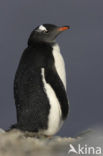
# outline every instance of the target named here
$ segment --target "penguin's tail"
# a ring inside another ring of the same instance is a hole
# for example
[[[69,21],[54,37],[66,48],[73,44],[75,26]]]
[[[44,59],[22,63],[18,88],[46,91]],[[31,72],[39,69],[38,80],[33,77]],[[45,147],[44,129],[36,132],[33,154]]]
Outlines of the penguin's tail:
[[[8,130],[5,130],[8,132],[14,129],[18,129],[18,128],[17,124],[13,124],[13,126],[12,124]]]
[[[14,129],[18,128],[17,124],[13,124],[10,128],[10,129]]]

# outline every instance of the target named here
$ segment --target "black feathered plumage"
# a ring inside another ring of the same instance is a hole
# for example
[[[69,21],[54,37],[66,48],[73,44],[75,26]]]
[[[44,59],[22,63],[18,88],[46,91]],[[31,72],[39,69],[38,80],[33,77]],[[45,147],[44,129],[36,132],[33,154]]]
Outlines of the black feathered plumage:
[[[54,58],[52,52],[53,42],[49,43],[41,40],[36,41],[33,36],[33,31],[32,34],[29,39],[28,46],[24,51],[21,58],[15,75],[14,86],[14,94],[15,102],[17,113],[17,124],[13,125],[12,128],[17,128],[25,131],[37,132],[40,130],[46,130],[48,127],[48,116],[50,111],[50,107],[49,100],[45,92],[42,79],[41,69],[44,68],[45,70],[45,78],[46,82],[50,84],[50,85],[53,89],[59,101],[61,109],[62,115],[62,119],[64,120],[67,116],[69,108],[68,103],[67,95],[63,84],[58,74],[57,73],[54,63]]]

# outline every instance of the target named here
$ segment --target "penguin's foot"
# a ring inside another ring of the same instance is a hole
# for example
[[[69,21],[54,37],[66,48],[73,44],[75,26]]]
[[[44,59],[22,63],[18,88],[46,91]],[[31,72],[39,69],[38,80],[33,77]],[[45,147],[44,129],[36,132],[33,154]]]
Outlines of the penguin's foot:
[[[39,139],[40,138],[44,138],[42,139],[46,138],[51,139],[52,137],[53,136],[49,136],[39,133],[31,132],[25,131],[24,134],[25,137],[35,137]]]

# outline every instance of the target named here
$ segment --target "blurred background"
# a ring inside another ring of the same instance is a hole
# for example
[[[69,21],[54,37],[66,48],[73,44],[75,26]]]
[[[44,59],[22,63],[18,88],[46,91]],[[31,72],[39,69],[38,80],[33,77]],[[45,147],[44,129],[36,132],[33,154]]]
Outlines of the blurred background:
[[[57,40],[61,48],[61,52],[64,57],[65,62],[66,66],[67,78],[67,87],[68,95],[70,103],[70,113],[67,120],[62,128],[57,135],[64,136],[74,136],[82,131],[97,125],[103,125],[103,65],[103,0],[84,0],[74,0],[70,1],[64,0],[63,1],[57,0],[53,1],[49,0],[20,0],[16,1],[12,0],[7,1],[5,0],[0,0],[0,128],[8,129],[12,124],[16,122],[16,114],[13,95],[13,83],[14,77],[21,55],[23,51],[27,46],[27,41],[30,34],[33,29],[37,26],[44,23],[48,23],[60,25],[70,25],[72,28],[72,32],[66,31],[59,36]]]

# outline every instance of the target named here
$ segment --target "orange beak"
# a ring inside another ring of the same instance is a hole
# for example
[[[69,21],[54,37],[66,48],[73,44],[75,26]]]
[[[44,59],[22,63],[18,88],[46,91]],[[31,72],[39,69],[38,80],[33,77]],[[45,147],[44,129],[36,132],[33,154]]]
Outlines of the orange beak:
[[[58,30],[60,31],[64,31],[70,29],[70,26],[62,26],[64,27],[59,27]]]

